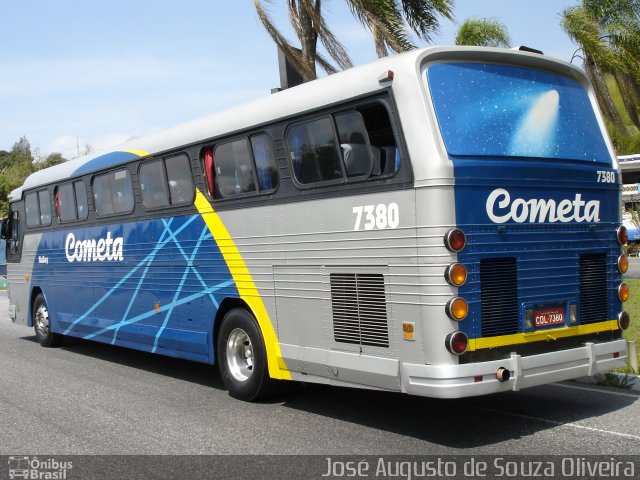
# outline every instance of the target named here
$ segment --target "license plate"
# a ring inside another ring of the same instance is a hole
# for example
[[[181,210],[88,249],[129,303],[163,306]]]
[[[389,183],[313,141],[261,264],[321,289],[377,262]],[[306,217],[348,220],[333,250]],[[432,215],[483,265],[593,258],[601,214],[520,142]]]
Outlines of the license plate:
[[[534,310],[534,324],[535,328],[564,324],[565,320],[565,311],[564,307],[555,307],[553,308],[545,308],[547,309]]]

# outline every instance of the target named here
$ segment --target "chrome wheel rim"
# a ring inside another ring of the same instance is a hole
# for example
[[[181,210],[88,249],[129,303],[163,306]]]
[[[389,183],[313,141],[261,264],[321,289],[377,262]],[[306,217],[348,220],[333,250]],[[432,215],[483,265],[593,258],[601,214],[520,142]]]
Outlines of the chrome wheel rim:
[[[45,305],[41,305],[36,309],[35,320],[35,324],[37,332],[42,336],[46,336],[49,332],[49,316],[47,307]]]
[[[247,333],[240,328],[236,328],[230,334],[227,341],[226,358],[229,372],[234,379],[241,382],[247,381],[253,373],[254,365],[253,347],[250,339]]]

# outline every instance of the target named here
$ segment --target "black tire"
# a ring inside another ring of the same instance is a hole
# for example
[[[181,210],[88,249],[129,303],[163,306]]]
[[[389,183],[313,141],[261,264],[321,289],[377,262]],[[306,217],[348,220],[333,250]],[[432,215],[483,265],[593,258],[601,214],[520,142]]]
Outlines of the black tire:
[[[273,381],[269,378],[265,344],[259,326],[251,314],[244,309],[236,308],[231,310],[224,316],[217,340],[217,357],[218,367],[223,381],[232,397],[246,401],[255,401],[263,398],[272,391]]]
[[[33,305],[32,314],[33,324],[37,341],[44,347],[56,347],[61,346],[64,340],[64,336],[60,334],[51,332],[50,326],[49,311],[44,297],[41,293],[36,296]]]

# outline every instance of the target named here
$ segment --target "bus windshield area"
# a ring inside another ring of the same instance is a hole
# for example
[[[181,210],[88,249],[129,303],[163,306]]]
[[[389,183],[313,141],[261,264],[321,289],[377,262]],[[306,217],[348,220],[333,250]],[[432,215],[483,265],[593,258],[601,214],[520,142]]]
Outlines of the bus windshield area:
[[[442,137],[448,153],[457,156],[498,157],[525,157],[575,160],[611,164],[611,157],[587,92],[580,83],[570,78],[548,72],[524,67],[477,63],[437,63],[429,66],[426,71],[426,79],[431,95]]]

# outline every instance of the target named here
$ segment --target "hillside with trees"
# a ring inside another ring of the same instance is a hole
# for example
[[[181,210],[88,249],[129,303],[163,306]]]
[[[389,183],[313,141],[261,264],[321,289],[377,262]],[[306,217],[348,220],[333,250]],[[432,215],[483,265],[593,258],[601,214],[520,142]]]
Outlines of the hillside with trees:
[[[23,136],[15,143],[10,151],[0,150],[0,215],[5,216],[8,211],[8,203],[7,196],[14,189],[22,185],[28,175],[38,170],[64,162],[66,159],[59,153],[52,153],[43,158],[36,152],[32,152],[31,146],[27,138]]]

